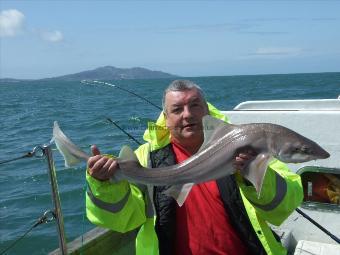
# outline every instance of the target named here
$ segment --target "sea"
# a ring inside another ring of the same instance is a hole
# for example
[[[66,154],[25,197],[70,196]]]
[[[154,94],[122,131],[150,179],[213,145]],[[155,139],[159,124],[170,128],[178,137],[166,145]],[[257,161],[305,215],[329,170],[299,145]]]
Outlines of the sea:
[[[36,81],[4,82],[0,83],[0,162],[16,158],[31,152],[35,146],[40,146],[51,143],[53,123],[57,121],[66,135],[85,151],[90,152],[90,146],[95,143],[103,153],[118,154],[123,144],[136,148],[138,144],[107,120],[109,118],[114,121],[127,132],[141,142],[147,122],[157,119],[160,112],[157,108],[141,99],[117,88],[105,85],[93,85],[74,82],[40,80]],[[184,78],[194,81],[204,90],[207,100],[221,110],[230,110],[242,101],[277,99],[336,99],[340,94],[340,72],[327,73],[256,75],[205,77],[190,77]],[[46,158],[35,156],[0,164],[0,253],[25,234],[46,211],[53,209],[47,163]],[[87,219],[85,213],[85,163],[72,168],[66,168],[62,157],[53,145],[52,145],[67,240],[71,241],[94,227]],[[55,220],[36,227],[4,254],[46,254],[59,247]],[[147,99],[155,105],[161,106],[163,91],[172,80],[168,79],[155,79],[151,80],[113,80],[107,82],[129,90]]]

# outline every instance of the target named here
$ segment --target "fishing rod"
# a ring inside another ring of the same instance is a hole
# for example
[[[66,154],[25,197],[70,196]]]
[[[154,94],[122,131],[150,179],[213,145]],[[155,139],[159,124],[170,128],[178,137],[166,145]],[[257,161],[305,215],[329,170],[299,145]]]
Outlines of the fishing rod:
[[[147,99],[129,90],[120,87],[116,85],[105,82],[98,81],[94,81],[82,80],[81,83],[88,84],[102,84],[117,88],[129,93],[132,95],[137,97],[143,100],[157,108],[157,109],[161,110],[163,109],[151,102]],[[311,223],[318,228],[327,235],[339,244],[340,244],[340,239],[331,233],[326,229],[307,215],[307,214],[301,211],[301,210],[297,208],[294,210]],[[130,134],[122,128],[119,125],[108,118],[109,121],[117,127],[123,132],[130,138],[138,144],[140,145],[140,143]]]
[[[119,89],[128,93],[145,101],[153,106],[157,108],[157,109],[162,111],[162,108],[148,100],[148,99],[136,93],[125,88],[119,86],[115,84],[111,84],[111,83],[94,80],[82,80],[81,82],[82,84],[97,85],[97,84],[106,85],[115,88]]]
[[[119,86],[115,84],[113,84],[106,82],[94,80],[82,80],[81,82],[82,84],[93,85],[97,85],[97,84],[110,86],[111,87],[119,89],[128,93],[143,100],[144,101],[155,107],[159,110],[162,111],[162,108],[152,102],[146,98],[136,93],[125,88]],[[114,125],[126,135],[135,142],[139,145],[142,145],[142,143],[137,140],[137,139],[127,132],[116,123],[116,122],[109,118],[107,118],[107,119],[110,123]]]
[[[116,122],[109,118],[107,118],[108,121],[114,125],[125,134],[131,139],[139,145],[142,145],[142,143],[140,142],[134,137],[126,131],[116,123]]]

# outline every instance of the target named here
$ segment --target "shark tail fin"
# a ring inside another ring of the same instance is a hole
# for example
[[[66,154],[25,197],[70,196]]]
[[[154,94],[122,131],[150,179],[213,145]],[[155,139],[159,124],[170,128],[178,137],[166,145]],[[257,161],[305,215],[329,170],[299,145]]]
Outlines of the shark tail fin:
[[[83,160],[87,160],[89,156],[73,143],[62,131],[59,126],[57,121],[54,122],[53,132],[53,136],[51,140],[51,142],[55,142],[56,146],[58,150],[62,155],[65,161],[65,166],[67,167],[71,167],[77,164]]]

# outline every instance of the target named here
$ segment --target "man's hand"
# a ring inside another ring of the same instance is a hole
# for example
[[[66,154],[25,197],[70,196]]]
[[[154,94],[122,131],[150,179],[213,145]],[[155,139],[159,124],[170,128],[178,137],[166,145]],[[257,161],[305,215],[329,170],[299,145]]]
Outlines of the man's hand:
[[[89,158],[87,162],[89,175],[100,181],[104,181],[108,180],[113,177],[115,173],[118,168],[118,165],[116,160],[108,157],[106,156],[100,155],[100,152],[96,145],[92,145],[91,148],[92,154],[93,156]]]
[[[241,170],[241,171],[245,169],[247,167],[251,160],[253,160],[257,155],[256,151],[252,150],[254,149],[247,148],[238,152],[238,154],[236,154],[233,165],[235,169]]]

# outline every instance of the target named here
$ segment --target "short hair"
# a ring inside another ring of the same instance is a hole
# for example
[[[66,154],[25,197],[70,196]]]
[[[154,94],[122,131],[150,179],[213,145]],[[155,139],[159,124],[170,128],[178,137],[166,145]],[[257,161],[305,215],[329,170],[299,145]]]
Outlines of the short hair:
[[[173,91],[184,91],[193,89],[197,89],[200,95],[205,102],[206,102],[203,90],[195,83],[189,80],[174,80],[174,81],[170,83],[168,87],[164,90],[162,101],[163,112],[165,113],[166,108],[165,105],[165,98],[167,93]]]

